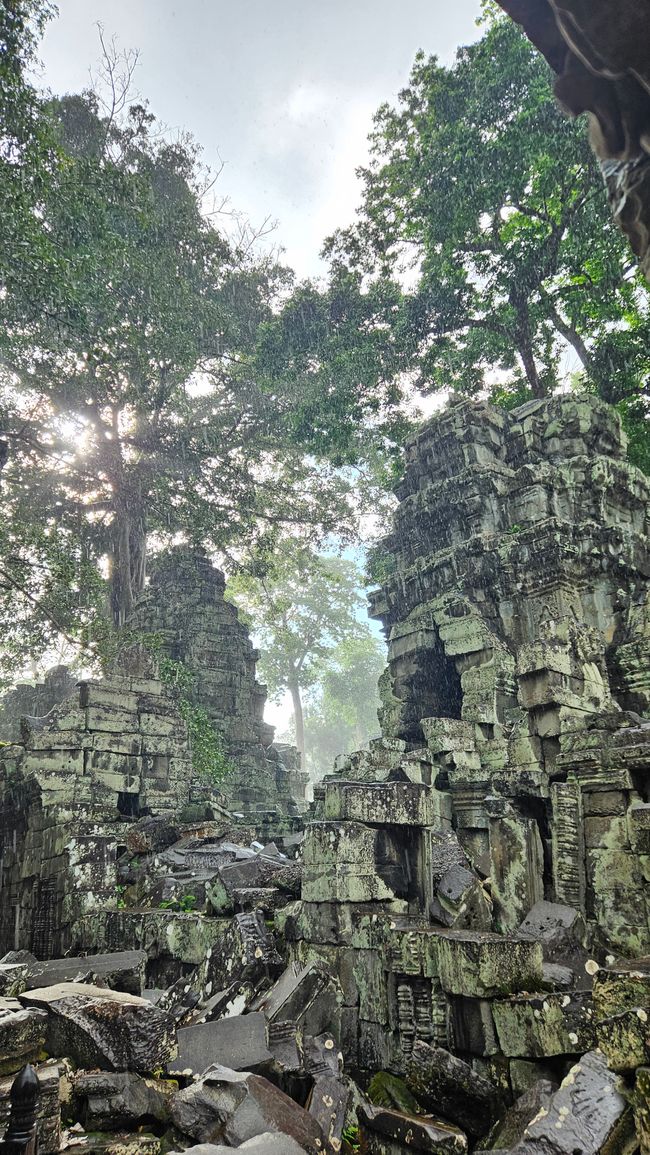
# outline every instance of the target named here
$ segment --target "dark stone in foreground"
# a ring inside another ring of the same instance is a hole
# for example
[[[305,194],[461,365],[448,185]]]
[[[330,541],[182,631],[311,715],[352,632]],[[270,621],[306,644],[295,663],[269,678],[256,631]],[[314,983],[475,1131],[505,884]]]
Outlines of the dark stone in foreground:
[[[362,1105],[358,1113],[363,1135],[370,1153],[374,1151],[373,1140],[374,1133],[393,1140],[417,1151],[432,1153],[436,1155],[463,1155],[468,1149],[467,1138],[459,1129],[430,1116],[411,1116],[396,1111],[370,1105]]]
[[[258,1012],[240,1016],[236,1016],[180,1029],[177,1034],[178,1046],[178,1057],[169,1067],[170,1073],[183,1073],[200,1074],[217,1061],[235,1071],[249,1071],[271,1061],[273,1057],[267,1045],[264,1015]]]
[[[60,1069],[57,1064],[50,1062],[46,1064],[40,1064],[35,1069],[40,1085],[40,1096],[38,1100],[36,1117],[39,1155],[54,1155],[60,1150],[61,1140],[61,1126],[59,1097],[60,1093]],[[8,1121],[10,1109],[10,1093],[14,1080],[14,1075],[0,1080],[0,1135],[3,1132]]]
[[[47,1026],[47,1016],[39,1010],[23,1008],[16,999],[2,999],[0,1001],[0,1075],[15,1073],[27,1062],[33,1062],[44,1048]]]
[[[532,1120],[525,1130],[523,1138],[512,1150],[512,1155],[577,1155],[597,1155],[602,1151],[617,1153],[626,1151],[633,1132],[632,1112],[622,1094],[623,1084],[614,1073],[608,1070],[603,1055],[598,1052],[588,1052],[570,1071],[548,1105],[547,1113]]]
[[[143,1121],[166,1123],[169,1116],[168,1103],[176,1085],[151,1079],[146,1079],[129,1072],[105,1072],[88,1074],[81,1072],[74,1080],[74,1096],[80,1101],[81,1117],[87,1129],[112,1131],[133,1128]]]
[[[415,1041],[406,1069],[406,1083],[427,1110],[436,1115],[440,1115],[456,1124],[474,1138],[484,1136],[495,1120],[499,1104],[499,1096],[496,1087],[488,1080],[474,1072],[471,1067],[442,1048],[434,1048],[421,1041]]]
[[[305,1155],[305,1150],[289,1137],[285,1135],[267,1133],[255,1137],[242,1144],[239,1149],[248,1151],[252,1155]],[[201,1143],[184,1150],[183,1155],[228,1155],[233,1148],[209,1143]]]
[[[113,953],[38,961],[29,965],[25,986],[30,990],[66,982],[84,981],[85,976],[91,976],[91,982],[101,979],[109,988],[140,996],[143,990],[147,955],[145,951],[122,951]]]
[[[140,997],[81,984],[64,983],[56,986],[37,989],[21,996],[21,1001],[48,1012],[46,1048],[50,1054],[69,1057],[83,1067],[146,1073],[165,1066],[176,1050],[174,1023],[170,1016]]]
[[[215,1064],[199,1081],[179,1092],[172,1101],[172,1118],[175,1126],[181,1133],[204,1143],[222,1141],[231,1146],[239,1146],[246,1141],[270,1132],[290,1137],[310,1155],[321,1155],[325,1149],[323,1133],[316,1121],[301,1107],[266,1079],[256,1074],[236,1072]]]

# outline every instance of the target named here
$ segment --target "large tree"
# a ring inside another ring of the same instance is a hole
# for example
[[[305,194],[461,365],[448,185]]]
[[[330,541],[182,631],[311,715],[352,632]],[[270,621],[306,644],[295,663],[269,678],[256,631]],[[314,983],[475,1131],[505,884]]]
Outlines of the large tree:
[[[569,121],[558,108],[552,91],[550,70],[517,27],[505,18],[492,15],[480,41],[459,51],[451,68],[419,53],[408,84],[395,106],[383,105],[375,116],[369,165],[360,171],[364,192],[356,222],[326,243],[336,281],[343,270],[362,279],[367,291],[376,295],[399,282],[404,288],[387,326],[403,367],[410,367],[423,391],[448,388],[472,393],[498,384],[506,394],[543,396],[576,368],[587,384],[611,402],[637,396],[647,372],[648,297],[630,261],[624,241],[612,223],[583,123]],[[381,327],[371,335],[374,342],[381,338]]]
[[[305,709],[306,763],[313,778],[318,779],[331,772],[336,756],[357,750],[380,733],[377,711],[380,704],[378,682],[386,666],[386,648],[371,631],[368,625],[361,631],[343,639],[329,654],[327,666]]]
[[[304,765],[305,748],[304,694],[321,683],[341,642],[364,636],[365,629],[360,616],[364,601],[361,591],[361,573],[354,563],[339,557],[319,554],[300,540],[288,538],[267,557],[262,570],[259,561],[243,569],[228,582],[228,594],[243,612],[261,645],[260,674],[268,686],[271,696],[278,700],[287,690],[291,696],[296,743]]]
[[[228,240],[206,209],[207,184],[196,146],[186,138],[170,139],[143,104],[128,105],[110,68],[114,99],[102,103],[93,92],[50,101],[39,110],[54,157],[33,213],[35,235],[24,239],[25,260],[3,264],[0,309],[3,334],[1,400],[8,453],[2,496],[4,532],[0,570],[0,615],[27,649],[43,644],[51,633],[103,632],[106,621],[123,626],[145,581],[147,549],[179,534],[218,549],[260,536],[272,539],[283,526],[306,525],[320,533],[351,524],[347,482],[322,458],[308,457],[288,418],[296,398],[258,382],[252,360],[260,324],[271,317],[274,297],[288,275],[268,258],[257,258],[248,240]],[[83,566],[106,576],[110,613],[101,616],[102,582],[88,582]],[[70,561],[61,565],[61,548]]]

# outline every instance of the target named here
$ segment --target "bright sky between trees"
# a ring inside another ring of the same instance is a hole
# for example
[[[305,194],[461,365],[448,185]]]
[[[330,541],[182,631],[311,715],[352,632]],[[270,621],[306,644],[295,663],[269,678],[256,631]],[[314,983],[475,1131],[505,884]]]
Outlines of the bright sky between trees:
[[[448,64],[458,46],[476,39],[480,0],[400,0],[328,0],[183,0],[58,0],[58,16],[50,24],[40,51],[45,70],[40,81],[58,94],[83,89],[100,52],[97,24],[102,23],[106,39],[115,37],[120,49],[138,49],[141,56],[133,85],[158,117],[172,129],[188,129],[203,147],[205,162],[215,170],[224,162],[217,190],[258,226],[269,216],[279,222],[273,240],[284,248],[286,261],[302,277],[316,274],[323,269],[318,255],[325,235],[350,222],[359,196],[355,168],[367,159],[366,141],[373,113],[384,100],[392,101],[406,82],[417,49],[437,55]]]

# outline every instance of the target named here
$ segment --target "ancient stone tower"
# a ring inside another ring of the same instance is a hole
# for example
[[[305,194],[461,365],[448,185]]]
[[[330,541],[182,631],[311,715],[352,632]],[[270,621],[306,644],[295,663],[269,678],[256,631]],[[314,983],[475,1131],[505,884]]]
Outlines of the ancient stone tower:
[[[247,628],[239,619],[236,607],[224,599],[225,578],[211,563],[203,550],[179,548],[152,561],[150,582],[129,624],[133,629],[154,635],[164,655],[183,662],[195,677],[194,700],[204,708],[224,739],[225,750],[235,770],[222,785],[229,807],[261,821],[265,814],[277,828],[278,819],[299,815],[306,809],[305,794],[308,777],[299,767],[297,753],[284,746],[281,751],[273,746],[273,728],[263,721],[267,689],[256,681],[255,671],[258,652],[253,648]]]
[[[401,1063],[418,1038],[482,1057],[500,1053],[525,1059],[549,1052],[538,1036],[550,1014],[558,1028],[551,1054],[581,1053],[594,1043],[574,1021],[590,981],[581,964],[567,972],[577,997],[529,995],[554,989],[560,978],[543,970],[539,942],[531,941],[529,911],[537,925],[544,901],[559,904],[577,949],[631,957],[650,953],[650,727],[649,480],[626,462],[617,414],[596,399],[565,395],[502,413],[485,404],[460,400],[425,425],[408,447],[392,534],[382,543],[388,576],[371,603],[389,638],[389,666],[382,685],[382,740],[342,761],[320,790],[320,818],[307,829],[302,902],[286,928],[298,959],[320,955],[339,976],[344,989],[343,1043],[347,1056],[367,1068]]]

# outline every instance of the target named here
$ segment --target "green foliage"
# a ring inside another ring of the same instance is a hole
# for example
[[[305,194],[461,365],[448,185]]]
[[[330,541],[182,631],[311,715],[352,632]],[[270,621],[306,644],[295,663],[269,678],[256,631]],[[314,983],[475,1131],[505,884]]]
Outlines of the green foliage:
[[[385,280],[365,288],[360,272],[335,264],[325,290],[308,281],[298,284],[282,309],[260,327],[255,356],[255,367],[264,390],[277,394],[279,387],[291,403],[285,415],[290,438],[337,466],[364,466],[363,480],[381,488],[390,484],[398,467],[401,446],[411,427],[403,406],[404,394],[398,375],[407,365],[392,332],[392,322],[402,294],[397,284]]]
[[[212,723],[205,709],[192,702],[191,698],[195,684],[195,679],[183,662],[163,656],[159,663],[159,673],[161,680],[174,693],[180,713],[187,725],[191,746],[193,767],[198,779],[208,785],[218,787],[232,773],[233,765],[226,755],[222,736]]]
[[[503,401],[547,394],[561,381],[563,358],[568,352],[603,398],[614,401],[636,396],[647,363],[648,293],[636,273],[625,242],[611,220],[600,175],[582,123],[569,120],[556,105],[546,64],[514,22],[488,6],[491,16],[480,41],[458,51],[454,65],[444,68],[435,57],[417,55],[408,86],[395,106],[383,105],[375,116],[370,163],[361,173],[365,189],[355,225],[334,235],[325,245],[332,262],[332,284],[354,277],[368,297],[390,299],[392,307],[367,330],[361,326],[355,354],[360,360],[368,346],[371,364],[379,343],[387,374],[409,371],[423,392],[450,388],[467,395],[489,390],[498,372],[497,398]]]
[[[650,476],[650,404],[648,396],[645,392],[637,398],[632,398],[620,402],[616,407],[621,417],[623,428],[628,437],[628,453],[629,461]]]
[[[379,586],[389,579],[396,569],[396,562],[394,556],[386,551],[384,546],[381,542],[368,550],[366,569],[366,575],[367,581],[371,584]]]
[[[377,683],[386,666],[386,649],[366,625],[360,633],[343,639],[329,655],[328,664],[315,691],[311,696],[305,711],[307,766],[315,780],[331,772],[335,757],[360,748],[380,733],[377,711],[380,704]]]
[[[359,506],[346,476],[325,458],[331,446],[300,443],[299,394],[279,380],[272,385],[256,364],[260,331],[273,318],[276,301],[290,274],[269,259],[256,256],[250,235],[234,243],[220,232],[204,209],[211,180],[195,143],[186,136],[169,139],[145,104],[128,102],[129,57],[105,56],[109,87],[123,94],[117,104],[99,91],[44,101],[23,79],[38,36],[27,18],[38,6],[25,1],[0,14],[0,36],[8,46],[0,62],[7,85],[0,92],[14,135],[0,155],[0,185],[4,243],[0,255],[0,464],[3,468],[0,551],[23,576],[0,574],[0,622],[24,660],[62,634],[94,655],[113,643],[107,621],[122,629],[144,584],[147,543],[153,534],[159,546],[179,535],[222,552],[299,524],[316,536],[337,529],[350,532]],[[73,578],[60,570],[58,543],[68,549],[76,567]]]
[[[360,625],[357,615],[363,604],[360,588],[360,572],[356,565],[339,557],[319,554],[295,538],[277,544],[275,551],[262,562],[255,561],[248,571],[242,569],[228,580],[227,595],[238,605],[249,625],[254,628],[261,644],[260,670],[272,696],[279,699],[295,675],[299,678],[301,688],[307,689],[319,679],[323,664],[337,643],[350,634],[358,633]]]
[[[342,1131],[342,1139],[352,1151],[360,1151],[361,1147],[361,1139],[359,1126],[354,1124],[347,1124]]]
[[[193,913],[197,903],[197,897],[191,894],[187,894],[177,899],[165,900],[160,902],[159,908],[165,910],[170,910],[182,913]]]
[[[263,653],[258,668],[272,695],[278,700],[287,689],[292,695],[297,745],[303,755],[305,750],[302,695],[320,682],[336,648],[343,640],[362,636],[364,629],[359,617],[363,605],[360,570],[353,563],[338,557],[319,554],[306,543],[294,538],[277,543],[274,549],[232,577],[227,585],[227,594],[238,606],[255,631]]]

